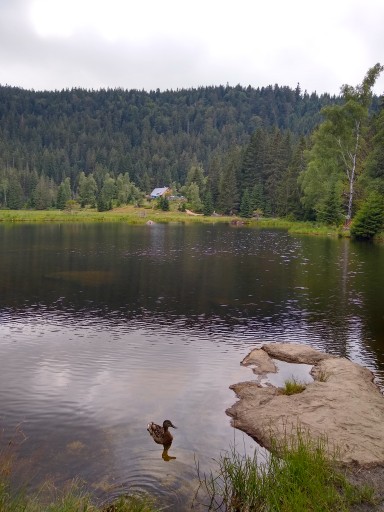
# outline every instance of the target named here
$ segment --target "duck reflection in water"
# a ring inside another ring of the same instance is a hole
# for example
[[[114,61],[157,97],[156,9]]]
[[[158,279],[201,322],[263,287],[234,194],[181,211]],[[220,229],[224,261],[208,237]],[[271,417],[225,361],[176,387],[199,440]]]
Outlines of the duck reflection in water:
[[[149,423],[147,427],[148,432],[157,444],[162,444],[164,449],[163,448],[162,456],[163,460],[168,461],[176,458],[168,454],[168,451],[172,445],[173,437],[168,427],[177,428],[170,420],[166,420],[163,422],[163,426],[158,425],[153,422]]]

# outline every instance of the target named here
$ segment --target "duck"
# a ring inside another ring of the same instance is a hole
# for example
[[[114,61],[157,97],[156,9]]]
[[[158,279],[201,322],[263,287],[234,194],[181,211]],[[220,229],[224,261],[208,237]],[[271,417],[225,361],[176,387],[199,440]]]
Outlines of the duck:
[[[153,422],[150,422],[147,427],[148,432],[157,444],[161,444],[167,446],[172,444],[173,437],[171,433],[168,429],[171,427],[175,429],[178,428],[169,420],[164,420],[163,426],[158,425]]]

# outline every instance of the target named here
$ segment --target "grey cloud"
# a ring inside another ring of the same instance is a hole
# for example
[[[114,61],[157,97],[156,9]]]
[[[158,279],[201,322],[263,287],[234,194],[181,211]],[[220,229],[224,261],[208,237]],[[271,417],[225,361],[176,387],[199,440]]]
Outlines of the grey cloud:
[[[323,29],[315,25],[313,33],[308,31],[300,37],[278,41],[278,34],[271,33],[270,38],[259,48],[256,41],[254,50],[237,45],[236,32],[216,34],[215,44],[220,44],[221,38],[233,37],[233,44],[228,45],[232,55],[211,52],[208,40],[189,30],[179,39],[158,34],[151,39],[133,42],[123,39],[111,42],[89,29],[75,34],[69,38],[57,37],[40,37],[33,30],[29,17],[31,0],[0,0],[0,84],[8,84],[37,89],[58,89],[75,87],[98,88],[116,87],[146,89],[171,89],[224,84],[262,86],[276,83],[295,87],[297,82],[308,91],[338,93],[343,82],[355,85],[361,81],[368,68],[383,59],[384,35],[381,26],[383,8],[374,0],[365,0],[376,6],[376,10],[355,2],[350,5],[343,16],[342,26],[355,42],[354,49],[361,48],[360,55],[348,54],[348,45],[341,40],[338,33],[325,34],[329,54],[323,54],[325,45],[315,39],[323,37]],[[309,19],[301,19],[300,24],[309,23]],[[205,20],[205,27],[210,27],[209,20]]]

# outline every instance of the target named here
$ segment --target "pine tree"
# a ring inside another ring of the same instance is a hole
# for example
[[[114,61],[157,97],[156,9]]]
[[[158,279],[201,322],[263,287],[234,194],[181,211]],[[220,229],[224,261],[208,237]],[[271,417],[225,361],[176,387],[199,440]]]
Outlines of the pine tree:
[[[196,212],[200,212],[203,208],[203,204],[200,197],[200,192],[198,184],[196,182],[192,182],[188,187],[185,187],[184,192],[188,200],[188,205],[190,209]]]
[[[252,206],[253,210],[257,210],[262,213],[263,211],[264,213],[265,205],[265,201],[263,187],[261,183],[257,181],[253,187],[251,193],[251,198]]]
[[[59,185],[57,194],[56,207],[61,210],[64,210],[66,206],[67,200],[68,202],[71,198],[70,178],[67,178]]]
[[[85,172],[81,172],[79,178],[78,194],[81,206],[81,207],[85,207],[86,205],[90,205],[91,207],[95,207],[96,203],[97,185],[95,180],[92,174],[85,176]]]
[[[253,210],[251,197],[247,188],[246,188],[243,194],[240,207],[240,216],[246,218],[251,218],[253,215]]]
[[[376,192],[372,192],[356,215],[351,227],[351,234],[354,238],[361,239],[370,239],[384,228],[384,199],[382,195]]]
[[[98,198],[97,205],[98,211],[104,211],[111,210],[113,206],[113,200],[116,193],[116,188],[115,181],[108,173],[104,176],[103,185]]]
[[[269,140],[267,131],[261,128],[258,128],[251,138],[250,142],[245,150],[240,169],[239,177],[240,191],[244,191],[245,189],[252,190],[252,189],[256,183],[264,182],[266,178],[268,153],[269,151]]]
[[[240,155],[239,151],[235,149],[234,151],[229,154],[221,174],[219,186],[218,209],[223,213],[228,214],[232,214],[238,209],[239,203],[239,197],[236,176],[240,159]]]
[[[8,207],[8,197],[9,185],[9,181],[8,177],[4,174],[0,179],[0,199],[2,206],[7,207]]]
[[[209,216],[213,214],[214,210],[212,198],[212,194],[211,194],[210,190],[207,190],[206,195],[205,193],[203,204],[204,204],[203,208],[203,212],[204,216]]]
[[[47,209],[52,207],[55,203],[54,198],[56,195],[55,190],[55,186],[52,180],[48,179],[43,175],[41,175],[34,190],[32,199],[33,203],[33,207],[38,210],[42,210]]]
[[[382,99],[381,110],[374,120],[373,125],[373,135],[371,143],[371,150],[368,156],[366,164],[366,171],[368,183],[368,186],[374,190],[377,190],[384,194],[384,99]]]
[[[18,209],[22,208],[23,204],[23,191],[20,183],[18,179],[15,178],[10,180],[8,194],[8,207],[11,209]]]
[[[329,225],[337,225],[341,224],[343,219],[342,206],[340,199],[340,195],[339,188],[336,183],[332,183],[330,187],[329,191],[323,203],[319,207],[317,214],[317,219],[322,223]]]
[[[208,177],[207,186],[209,189],[211,194],[212,200],[214,207],[217,203],[217,201],[219,194],[219,186],[221,169],[221,165],[219,157],[215,155],[210,162],[208,170]]]

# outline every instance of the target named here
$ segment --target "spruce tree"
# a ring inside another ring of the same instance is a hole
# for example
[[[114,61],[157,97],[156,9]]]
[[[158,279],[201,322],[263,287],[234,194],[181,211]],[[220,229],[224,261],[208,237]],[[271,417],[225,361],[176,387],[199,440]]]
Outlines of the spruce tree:
[[[239,198],[236,175],[237,173],[240,157],[239,151],[236,149],[229,154],[225,165],[222,172],[219,184],[219,188],[218,207],[222,213],[229,214],[233,213],[234,211],[238,209],[239,202]]]
[[[246,218],[251,218],[253,215],[253,210],[251,197],[249,193],[248,188],[246,188],[243,194],[240,206],[240,216]]]
[[[211,193],[208,189],[204,197],[203,205],[203,212],[204,216],[209,216],[213,214],[214,210],[212,198],[212,194]]]
[[[85,207],[87,205],[94,207],[96,204],[97,185],[95,180],[92,174],[85,176],[84,172],[81,172],[79,178],[78,194],[81,206],[81,207]]]
[[[361,239],[370,239],[384,228],[384,199],[382,195],[376,192],[372,192],[356,215],[351,227],[351,234],[354,238]]]
[[[7,206],[11,209],[18,209],[22,208],[23,204],[23,191],[20,183],[16,176],[10,178],[9,184],[8,197],[8,202]]]
[[[330,188],[328,194],[325,199],[323,203],[321,204],[317,213],[317,219],[321,222],[328,225],[338,225],[343,221],[342,205],[340,199],[340,192],[338,191],[338,187],[336,183],[333,183]]]
[[[65,209],[67,201],[68,201],[72,198],[71,197],[70,178],[66,178],[59,186],[58,188],[56,205],[58,209],[63,210]]]

